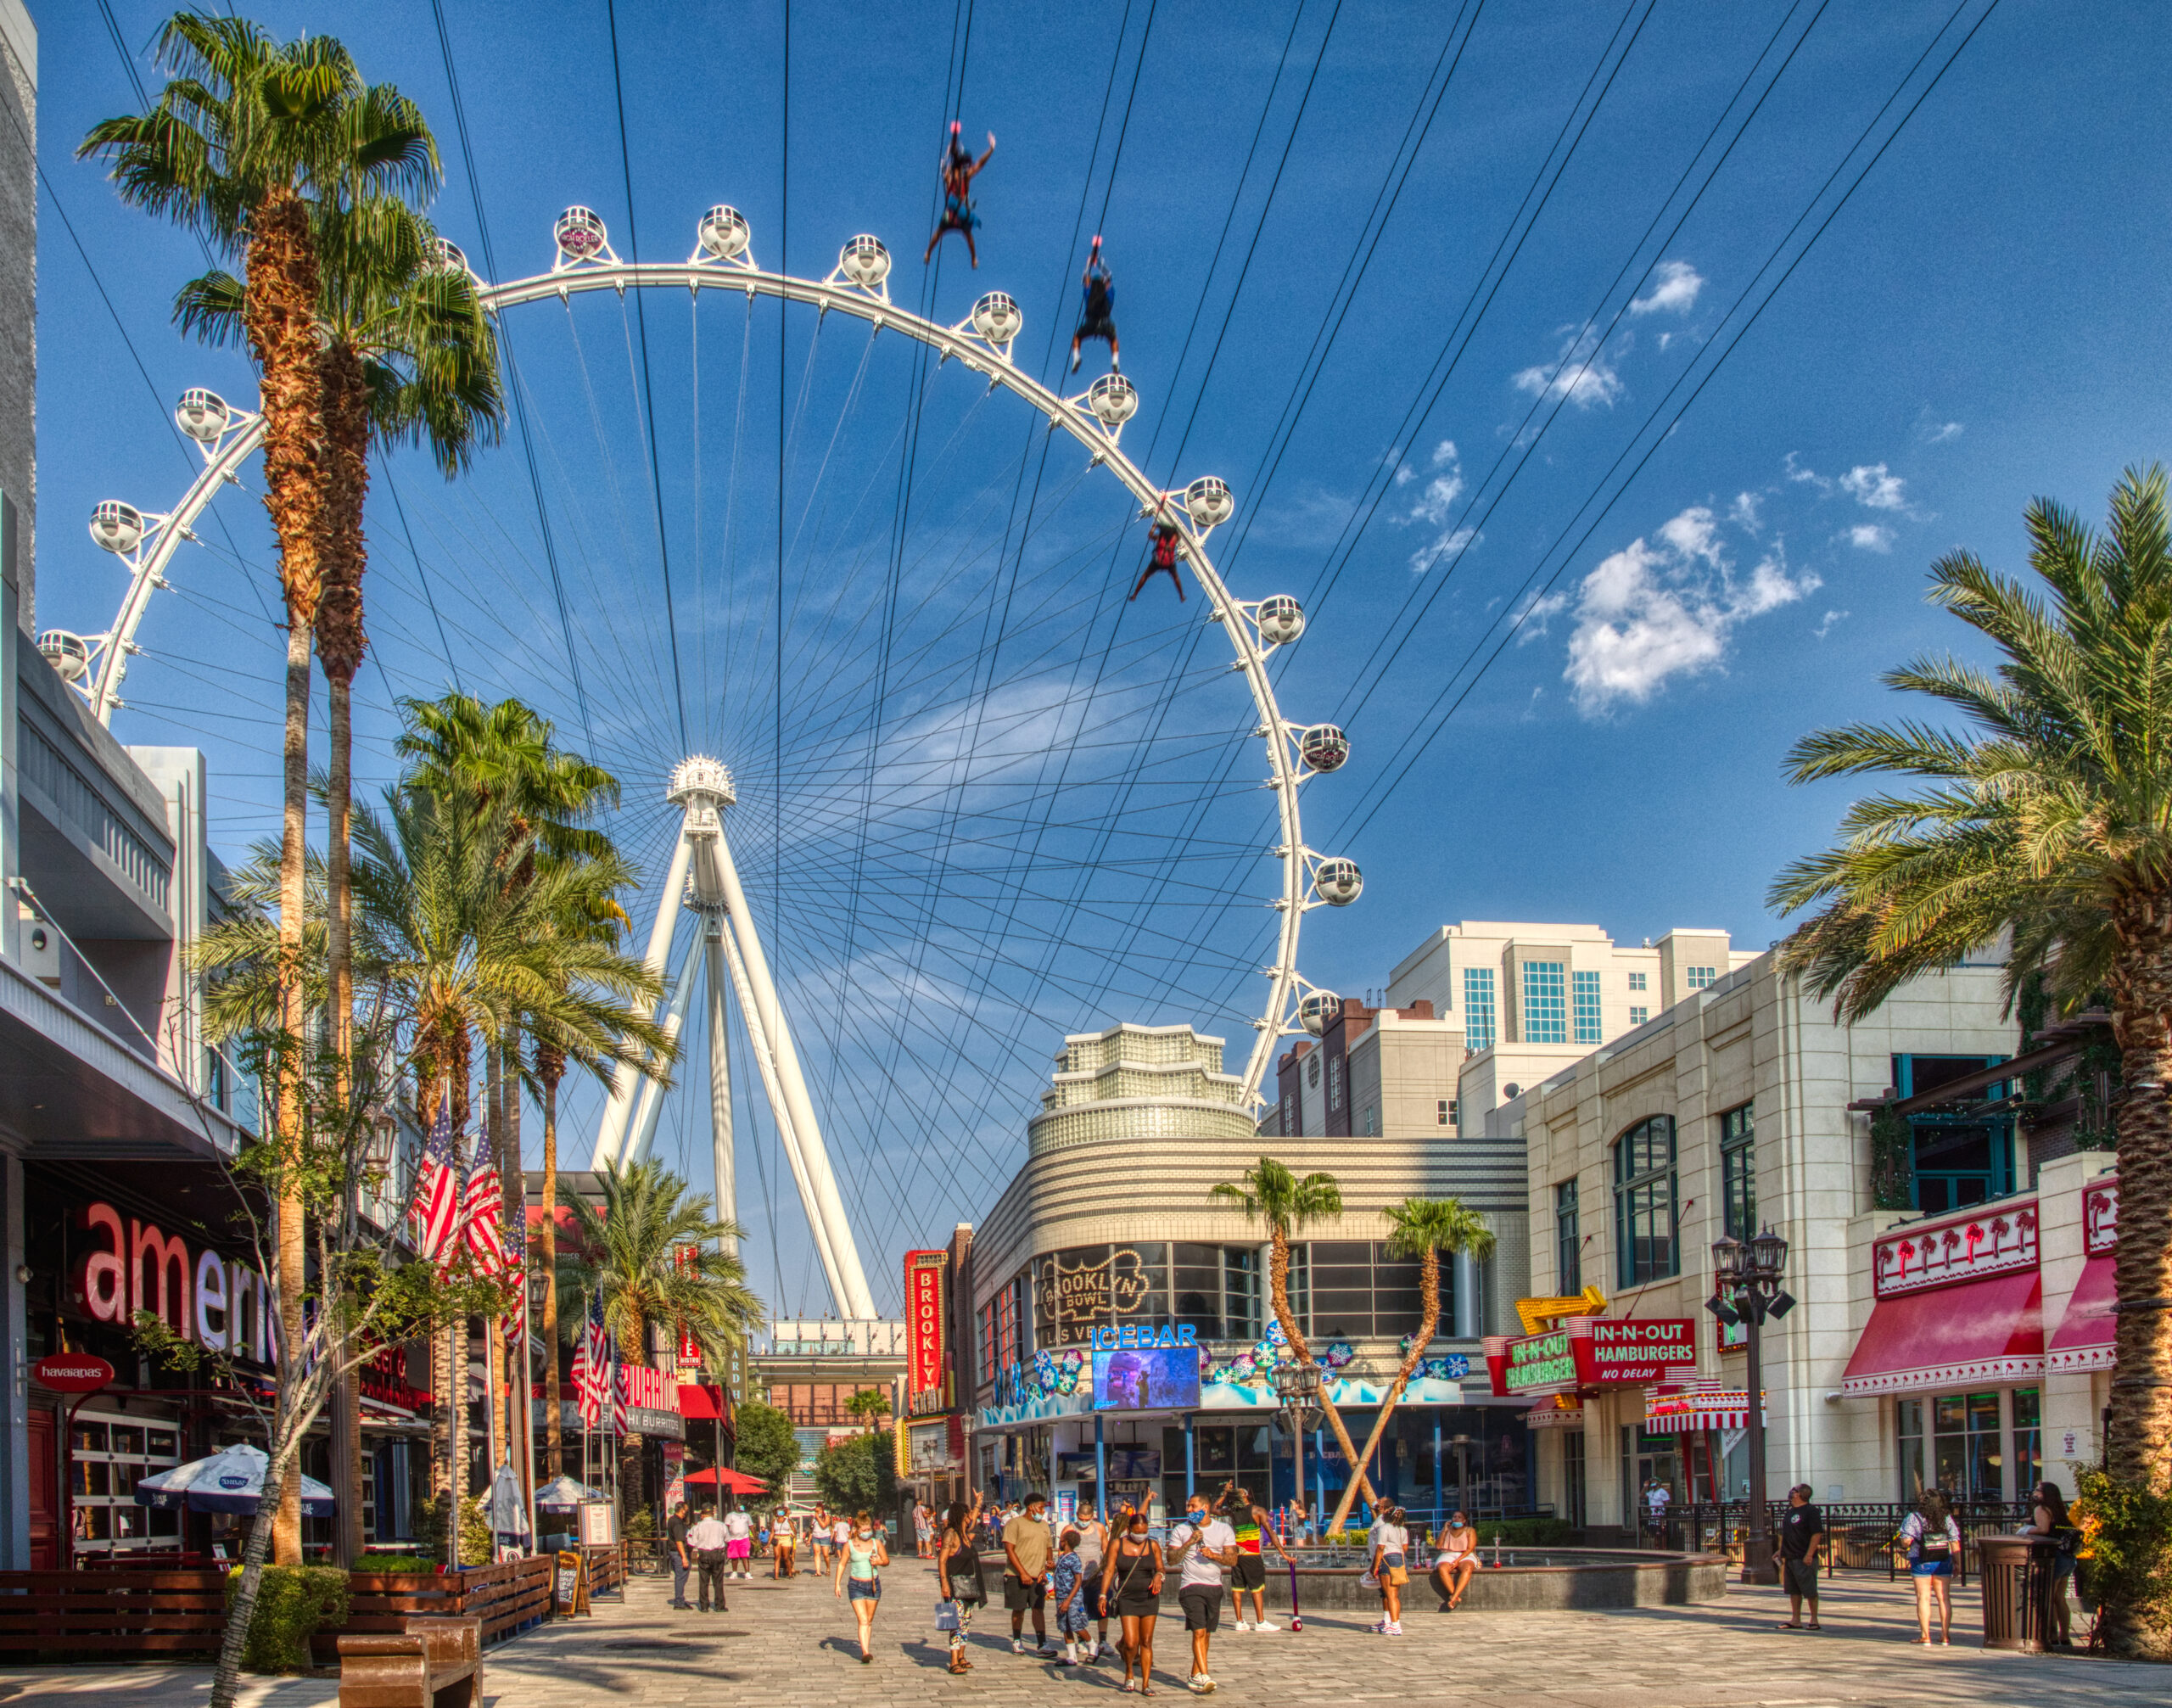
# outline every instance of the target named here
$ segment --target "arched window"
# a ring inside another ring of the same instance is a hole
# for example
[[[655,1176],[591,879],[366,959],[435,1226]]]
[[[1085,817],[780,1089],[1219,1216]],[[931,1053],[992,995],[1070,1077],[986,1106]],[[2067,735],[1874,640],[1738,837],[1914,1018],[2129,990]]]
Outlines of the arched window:
[[[1677,1193],[1675,1124],[1671,1116],[1654,1116],[1626,1130],[1615,1142],[1614,1151],[1617,1285],[1626,1288],[1679,1274],[1678,1203]]]

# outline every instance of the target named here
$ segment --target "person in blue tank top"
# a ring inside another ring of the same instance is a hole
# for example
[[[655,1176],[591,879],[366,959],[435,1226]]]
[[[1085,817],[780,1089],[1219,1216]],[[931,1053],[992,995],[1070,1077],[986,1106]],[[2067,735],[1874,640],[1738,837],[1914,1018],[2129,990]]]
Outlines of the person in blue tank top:
[[[890,1563],[885,1532],[876,1526],[870,1513],[864,1509],[855,1513],[843,1545],[838,1548],[834,1590],[838,1599],[848,1595],[855,1617],[861,1664],[871,1664],[871,1626],[881,1598],[881,1569]]]

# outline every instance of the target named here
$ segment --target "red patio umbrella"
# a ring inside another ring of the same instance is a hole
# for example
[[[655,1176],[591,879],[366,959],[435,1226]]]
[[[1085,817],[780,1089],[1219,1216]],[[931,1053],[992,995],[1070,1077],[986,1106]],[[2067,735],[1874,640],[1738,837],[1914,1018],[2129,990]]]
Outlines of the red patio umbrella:
[[[687,1475],[684,1480],[687,1485],[708,1487],[721,1483],[724,1487],[736,1493],[767,1492],[768,1486],[764,1481],[726,1468],[700,1470]]]

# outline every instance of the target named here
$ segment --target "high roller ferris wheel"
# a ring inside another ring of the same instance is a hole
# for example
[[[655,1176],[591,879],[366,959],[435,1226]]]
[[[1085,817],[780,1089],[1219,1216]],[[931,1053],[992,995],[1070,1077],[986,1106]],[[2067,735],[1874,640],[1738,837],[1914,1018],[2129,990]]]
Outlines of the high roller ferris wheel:
[[[1234,513],[1236,498],[1222,479],[1206,474],[1174,490],[1156,486],[1120,447],[1122,432],[1140,406],[1133,382],[1113,371],[1066,398],[1027,373],[1011,356],[1025,317],[1012,295],[990,290],[954,325],[932,321],[890,300],[891,255],[879,238],[862,233],[844,244],[834,269],[820,281],[762,269],[753,256],[750,225],[738,210],[719,204],[700,219],[694,253],[683,263],[626,262],[612,251],[605,223],[587,207],[570,207],[555,221],[550,272],[495,285],[477,277],[457,246],[440,239],[440,265],[470,272],[488,312],[591,292],[671,289],[741,292],[838,312],[910,339],[1028,405],[1123,488],[1140,517],[1178,530],[1178,557],[1207,599],[1207,619],[1226,641],[1257,716],[1251,733],[1265,743],[1278,838],[1270,849],[1279,881],[1265,904],[1278,913],[1254,1043],[1241,1079],[1242,1096],[1257,1108],[1267,1071],[1285,1037],[1324,1032],[1341,1000],[1301,976],[1297,963],[1301,921],[1312,908],[1353,903],[1363,887],[1356,863],[1309,848],[1302,832],[1302,785],[1345,764],[1351,748],[1341,730],[1284,717],[1266,664],[1304,633],[1305,614],[1287,594],[1241,601],[1227,586],[1206,549],[1210,535]],[[731,1215],[736,1175],[726,1014],[736,1003],[834,1305],[847,1318],[878,1315],[789,1020],[731,850],[724,820],[738,798],[731,769],[706,753],[681,756],[663,793],[677,819],[646,954],[659,977],[677,969],[656,1018],[675,1039],[686,1024],[699,972],[706,990],[710,1133],[720,1215]],[[101,724],[110,724],[152,595],[165,586],[177,547],[261,444],[262,418],[199,387],[183,394],[175,420],[201,451],[204,467],[178,501],[162,512],[109,499],[93,508],[92,539],[126,564],[129,582],[113,623],[99,635],[48,629],[36,644]],[[643,1160],[654,1147],[663,1090],[622,1068],[601,1113],[591,1166],[620,1166]],[[678,949],[679,928],[690,915],[696,926]]]

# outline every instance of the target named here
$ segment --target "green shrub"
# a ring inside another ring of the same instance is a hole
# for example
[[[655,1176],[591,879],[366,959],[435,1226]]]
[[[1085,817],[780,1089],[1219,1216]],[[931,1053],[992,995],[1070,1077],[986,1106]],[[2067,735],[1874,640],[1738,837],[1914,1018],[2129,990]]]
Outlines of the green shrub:
[[[312,1666],[309,1638],[321,1627],[344,1626],[348,1615],[350,1591],[348,1573],[334,1567],[283,1567],[263,1566],[242,1661],[243,1670],[258,1673],[284,1673],[306,1671]],[[230,1571],[227,1586],[229,1606],[238,1588],[243,1568],[236,1566]]]
[[[357,1558],[352,1568],[355,1572],[387,1574],[393,1573],[434,1574],[439,1563],[436,1559],[409,1554],[369,1553]]]
[[[2074,1466],[2078,1494],[2069,1515],[2080,1532],[2079,1560],[2088,1601],[2096,1608],[2098,1621],[2091,1647],[2109,1646],[2114,1653],[2135,1653],[2134,1634],[2163,1623],[2164,1608],[2172,1602],[2172,1498],[2091,1467]]]
[[[1565,1544],[1574,1537],[1574,1526],[1566,1520],[1557,1517],[1529,1517],[1518,1519],[1480,1520],[1473,1523],[1482,1547],[1490,1547],[1497,1537],[1505,1547],[1543,1547]]]

